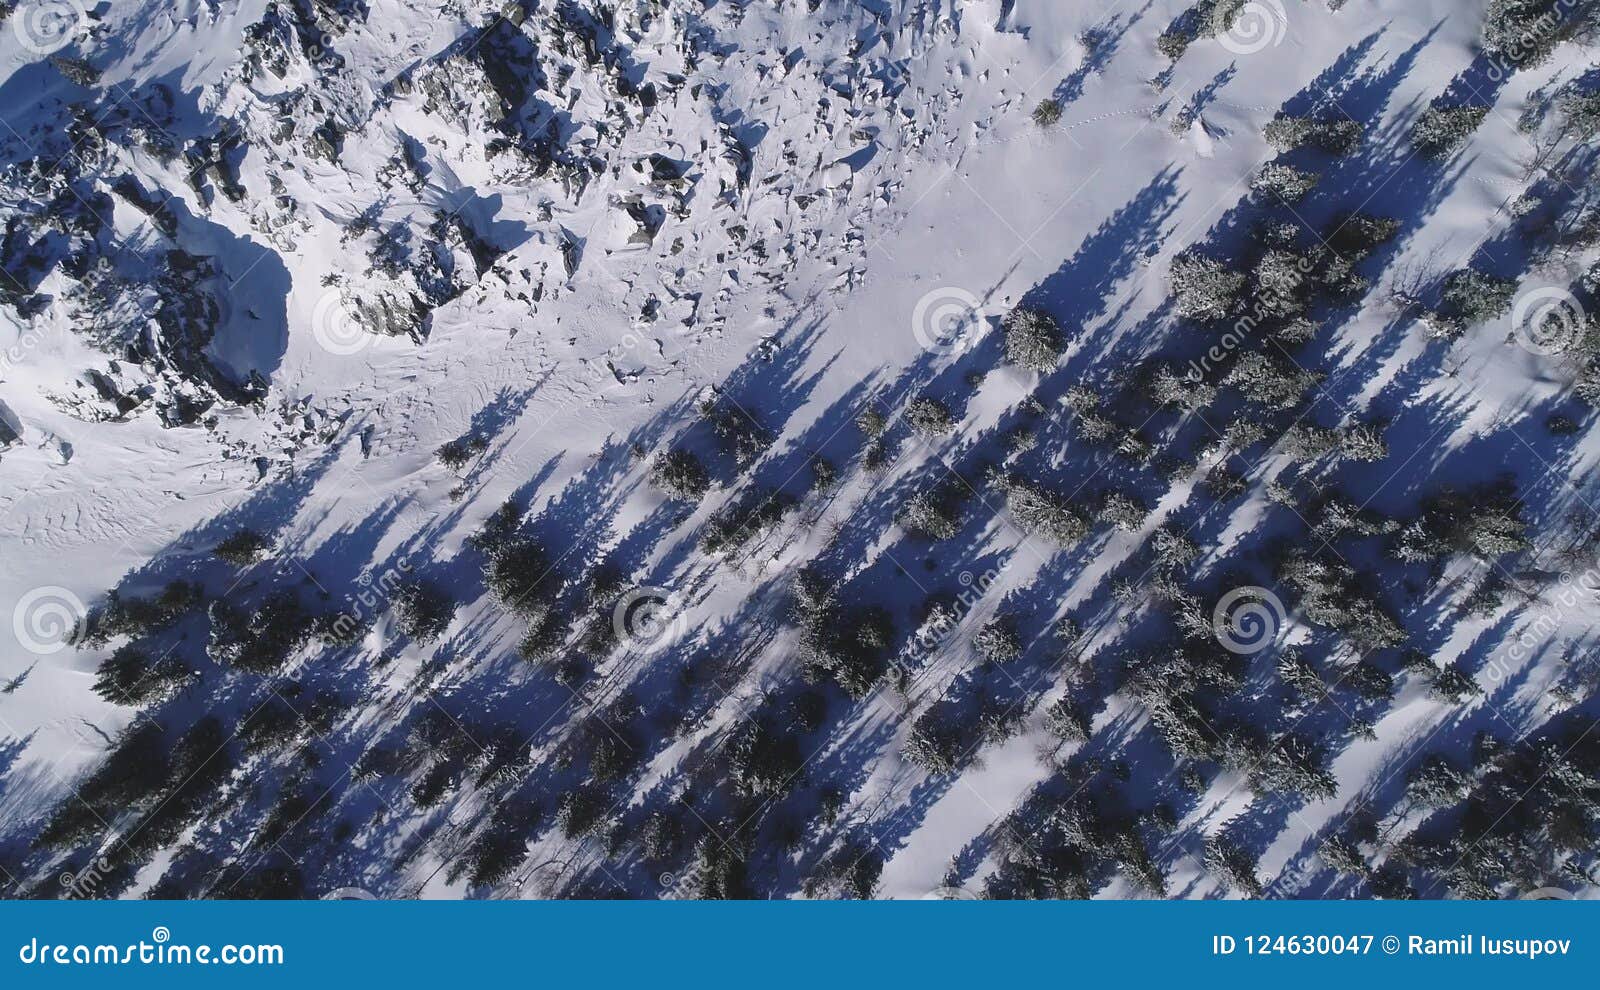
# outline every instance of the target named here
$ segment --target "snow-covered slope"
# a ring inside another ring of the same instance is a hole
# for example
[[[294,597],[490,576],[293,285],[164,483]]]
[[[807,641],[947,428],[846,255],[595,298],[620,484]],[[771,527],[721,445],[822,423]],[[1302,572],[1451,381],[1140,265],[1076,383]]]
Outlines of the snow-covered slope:
[[[362,888],[383,896],[1212,895],[1251,888],[1228,863],[1242,849],[1273,896],[1391,894],[1405,835],[1437,828],[1493,772],[1486,763],[1438,813],[1406,783],[1436,753],[1471,768],[1480,729],[1511,751],[1593,723],[1594,413],[1574,397],[1577,346],[1528,346],[1535,308],[1583,321],[1593,239],[1541,246],[1594,188],[1583,137],[1531,170],[1591,52],[1567,40],[1546,63],[1512,71],[1480,48],[1483,5],[1447,0],[1251,1],[1233,25],[1170,60],[1156,46],[1186,5],[1005,0],[526,0],[507,4],[408,0],[20,0],[0,36],[5,293],[0,305],[0,450],[1,627],[0,862],[13,894],[226,896]],[[1152,403],[1147,361],[1197,367],[1194,395],[1262,345],[1174,306],[1172,262],[1190,248],[1249,267],[1282,223],[1312,252],[1354,212],[1401,221],[1393,239],[1357,263],[1371,289],[1315,304],[1317,335],[1276,356],[1324,377],[1277,411],[1223,398],[1178,411]],[[1215,753],[1176,759],[1124,668],[1191,643],[1183,614],[1244,589],[1265,594],[1268,642],[1240,651],[1239,683],[1208,711]],[[1400,562],[1391,545],[1439,491],[1473,489],[1511,473],[1528,547]],[[1355,643],[1279,565],[1293,547],[1345,563],[1404,630],[1404,645]],[[1516,306],[1448,341],[1427,332],[1446,274],[1469,265],[1518,280]],[[1294,456],[1280,439],[1293,425],[1366,425],[1387,444],[1371,463]],[[1262,133],[1279,111],[1362,124],[1354,154],[1275,150]],[[1440,96],[1489,111],[1464,145],[1439,161],[1416,155],[1412,128]],[[1073,547],[1042,538],[1020,490],[993,470],[1059,492],[1098,520]],[[1065,346],[1041,372],[1007,356],[1007,315],[1022,305],[1050,314]],[[1295,795],[1264,785],[1258,769],[1305,740],[1332,784]],[[1322,177],[1302,203],[1277,206],[1250,182],[1279,157]],[[926,490],[964,502],[943,540],[910,532],[902,507]],[[1150,455],[1086,441],[1084,388]],[[1461,891],[1453,865],[1406,861],[1406,881],[1428,897]],[[1538,836],[1552,882],[1571,886],[1593,855]],[[1327,525],[1333,493],[1396,521],[1395,532]],[[915,737],[947,716],[960,760],[931,771]],[[112,786],[92,775],[116,740],[151,780]],[[1342,681],[1361,661],[1394,675],[1393,698],[1357,698]],[[144,655],[123,702],[96,675],[119,647]],[[1346,835],[1387,887],[1331,862],[1325,841]],[[1151,559],[1162,533],[1184,533],[1197,554],[1176,571]],[[661,485],[682,450],[702,464],[710,484]],[[430,588],[455,606],[435,636],[415,616]],[[1464,671],[1481,690],[1452,699],[1423,666]],[[244,529],[269,545],[226,561],[213,550]],[[926,427],[909,402],[939,400],[953,423]],[[1112,491],[1140,502],[1138,516],[1110,526]],[[1060,732],[1061,699],[1086,718],[1082,740]],[[1214,463],[1241,476],[1239,493],[1216,497]],[[1298,656],[1325,687],[1285,687]],[[1492,579],[1502,595],[1488,608],[1461,607]],[[1591,801],[1594,766],[1562,782]],[[1217,447],[1233,422],[1269,432]],[[856,654],[882,674],[852,684]]]

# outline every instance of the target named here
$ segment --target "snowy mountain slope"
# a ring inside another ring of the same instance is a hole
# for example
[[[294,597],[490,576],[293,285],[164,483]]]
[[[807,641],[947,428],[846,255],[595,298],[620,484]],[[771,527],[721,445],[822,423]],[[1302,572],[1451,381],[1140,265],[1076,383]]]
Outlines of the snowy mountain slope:
[[[1155,48],[1183,5],[1004,3],[422,4],[374,2],[115,4],[80,18],[67,2],[68,45],[4,38],[8,123],[4,415],[20,438],[0,455],[7,558],[0,599],[13,605],[12,690],[1,696],[5,868],[20,895],[93,874],[92,893],[224,895],[362,887],[385,896],[923,895],[951,885],[1008,897],[1051,863],[1118,848],[1091,888],[1108,897],[1150,893],[1148,858],[1171,897],[1241,890],[1205,838],[1234,836],[1277,896],[1378,893],[1318,850],[1366,809],[1388,817],[1360,854],[1379,866],[1432,812],[1404,793],[1409,770],[1437,751],[1465,764],[1479,728],[1513,743],[1594,712],[1551,693],[1582,673],[1593,560],[1556,552],[1592,529],[1592,413],[1571,398],[1572,361],[1506,342],[1508,320],[1432,341],[1410,300],[1468,261],[1519,279],[1518,295],[1577,284],[1595,252],[1571,249],[1527,265],[1523,112],[1583,72],[1585,50],[1566,43],[1547,64],[1490,79],[1477,52],[1481,20],[1452,3],[1289,4],[1263,37],[1199,38],[1173,63]],[[1321,332],[1291,359],[1324,375],[1313,397],[1283,416],[1222,405],[1182,416],[1137,407],[1142,360],[1201,361],[1218,334],[1173,310],[1173,260],[1195,244],[1222,258],[1250,255],[1261,215],[1296,223],[1311,243],[1347,210],[1402,219],[1398,237],[1361,267],[1373,288],[1322,310]],[[1222,707],[1268,734],[1304,733],[1323,747],[1333,793],[1286,798],[1221,758],[1175,760],[1119,671],[1129,659],[1172,642],[1148,553],[1167,523],[1197,544],[1182,581],[1210,606],[1236,586],[1273,589],[1273,640]],[[1403,523],[1441,486],[1467,487],[1512,471],[1533,548],[1489,562],[1464,554],[1407,570],[1370,541],[1318,538],[1320,481]],[[1433,666],[1463,665],[1486,693],[1452,704],[1394,649],[1353,648],[1267,566],[1283,543],[1332,551],[1364,574]],[[1284,156],[1323,173],[1315,194],[1277,213],[1248,184],[1277,153],[1261,135],[1275,113],[1313,108],[1366,125],[1358,154]],[[1192,457],[1234,418],[1332,427],[1385,419],[1386,456],[1371,464],[1300,466],[1273,446]],[[1018,493],[984,481],[999,463],[1088,507],[1110,490],[1133,492],[1149,513],[1062,550],[1032,531]],[[803,676],[818,636],[791,609],[805,567],[837,591],[824,631],[890,620],[881,678],[856,691],[849,670]],[[153,725],[176,776],[109,817],[90,776],[118,733]],[[1335,677],[1360,652],[1396,677],[1392,702],[1285,696],[1279,660],[1291,646]],[[101,662],[127,644],[184,665],[169,691],[141,705],[107,703],[93,689]],[[1440,165],[1417,160],[1409,134],[1432,99],[1452,91],[1492,108],[1466,145]],[[1114,414],[1183,464],[1144,464],[1085,443],[1071,387],[1101,389]],[[1021,303],[1050,312],[1067,337],[1058,366],[1041,374],[1005,360],[1003,318]],[[905,758],[922,717],[948,710],[983,715],[946,773]],[[149,597],[176,578],[199,583],[205,602],[150,621],[87,618],[108,590]],[[953,534],[931,543],[895,520],[910,497],[943,483],[968,495]],[[456,610],[438,638],[418,635],[401,600],[417,578],[447,592]],[[652,477],[674,450],[696,453],[710,488],[675,500]],[[43,848],[34,838],[86,779],[93,816]],[[1062,741],[1048,715],[1061,698],[1095,701],[1087,741]],[[515,538],[475,539],[509,499],[542,555],[521,559]],[[1484,616],[1455,614],[1477,583],[1502,571],[1518,592]],[[272,548],[241,568],[211,551],[243,527],[266,535]],[[952,408],[951,429],[914,432],[907,402],[924,395]],[[1239,499],[1213,499],[1205,483],[1213,460],[1234,462],[1248,486]],[[305,612],[352,620],[319,640],[271,596],[287,588]],[[1021,655],[982,659],[995,618],[1013,620]],[[229,645],[238,627],[271,654],[252,670]],[[483,568],[502,556],[523,568],[506,596]],[[1431,897],[1459,888],[1420,867],[1410,881]],[[533,664],[516,656],[529,627],[551,633]],[[886,418],[881,455],[859,427],[863,410]],[[1005,434],[1031,422],[1037,446],[1006,453]],[[1551,437],[1553,411],[1576,420],[1577,434]],[[1084,823],[1080,793],[1108,820]],[[926,616],[941,597],[957,622]],[[1050,98],[1059,122],[1032,119]]]

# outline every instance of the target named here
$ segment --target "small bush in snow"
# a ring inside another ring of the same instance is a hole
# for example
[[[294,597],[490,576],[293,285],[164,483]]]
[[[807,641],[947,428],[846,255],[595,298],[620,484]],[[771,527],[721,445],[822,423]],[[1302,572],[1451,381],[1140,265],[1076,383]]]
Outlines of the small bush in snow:
[[[1466,144],[1466,143],[1488,113],[1488,107],[1455,106],[1449,107],[1433,106],[1423,112],[1413,130],[1412,143],[1417,152],[1425,157],[1436,159],[1446,157]]]
[[[1393,238],[1401,228],[1401,222],[1396,219],[1357,213],[1347,213],[1336,217],[1325,239],[1333,249],[1349,257],[1362,258]]]
[[[1526,536],[1527,524],[1522,518],[1521,505],[1510,483],[1484,486],[1468,492],[1445,492],[1425,500],[1419,517],[1399,532],[1394,548],[1395,556],[1410,562],[1434,560],[1456,553],[1468,554],[1483,560],[1492,560],[1506,554],[1522,552],[1532,547]]]
[[[1011,512],[1023,529],[1031,534],[1044,537],[1062,546],[1070,546],[1082,540],[1089,530],[1089,523],[1061,497],[1017,477],[1003,477],[997,480],[998,487],[1006,494]]]
[[[455,601],[431,583],[419,580],[405,583],[396,590],[391,603],[399,628],[409,637],[421,643],[430,642],[439,638],[453,619],[456,608]]]
[[[247,566],[261,559],[270,548],[270,542],[259,533],[251,529],[241,529],[218,543],[214,551],[215,555],[229,564],[239,567]]]
[[[1087,713],[1068,697],[1063,697],[1048,708],[1045,715],[1046,725],[1052,733],[1064,740],[1083,742],[1088,740],[1091,732],[1092,722]]]
[[[1567,132],[1578,140],[1585,141],[1590,140],[1600,135],[1600,92],[1570,92],[1563,96],[1558,105],[1563,116]]]
[[[1279,201],[1291,204],[1299,202],[1313,189],[1320,178],[1319,174],[1300,170],[1285,164],[1269,163],[1251,180],[1251,190],[1270,196]]]
[[[487,449],[488,443],[483,437],[473,435],[452,440],[438,448],[436,456],[443,465],[452,470],[459,470],[467,465],[477,455]]]
[[[1485,18],[1483,44],[1487,51],[1517,68],[1537,66],[1545,61],[1561,41],[1582,34],[1593,26],[1596,13],[1591,3],[1574,4],[1571,0],[1490,0]]]
[[[1133,497],[1119,492],[1111,492],[1106,495],[1095,514],[1096,521],[1112,525],[1121,530],[1132,532],[1140,528],[1148,515],[1148,510]]]
[[[933,490],[921,492],[908,499],[896,516],[896,522],[908,532],[934,540],[945,540],[954,537],[959,530],[961,517],[957,492],[948,486],[942,486]]]
[[[1036,448],[1039,442],[1036,433],[1028,426],[1024,424],[1016,427],[1007,433],[1005,444],[1005,448],[1009,456],[1020,456]]]
[[[1178,61],[1186,51],[1192,40],[1191,34],[1180,28],[1173,28],[1162,33],[1157,39],[1156,43],[1158,51],[1172,62]]]
[[[1466,327],[1496,320],[1508,312],[1516,293],[1516,280],[1498,278],[1467,267],[1452,273],[1446,280],[1442,294],[1446,315],[1459,319]]]
[[[1429,694],[1439,700],[1451,703],[1459,703],[1465,700],[1482,694],[1484,689],[1468,674],[1455,665],[1436,669],[1431,677],[1429,685]]]
[[[1256,873],[1255,859],[1247,850],[1221,835],[1207,837],[1204,846],[1204,866],[1228,887],[1248,897],[1258,899],[1264,895],[1264,889]]]
[[[673,450],[661,457],[651,474],[652,483],[672,497],[686,501],[695,501],[709,489],[709,477],[699,459],[692,453],[686,450]]]
[[[1007,314],[1004,321],[1006,361],[1033,371],[1046,372],[1055,367],[1062,349],[1062,336],[1056,321],[1048,314],[1036,309],[1018,307]]]
[[[1050,127],[1059,122],[1062,116],[1063,109],[1058,100],[1047,98],[1038,103],[1032,113],[1033,122],[1039,127]]]
[[[1359,147],[1364,133],[1361,125],[1348,119],[1318,120],[1310,117],[1279,114],[1265,126],[1264,137],[1277,150],[1285,152],[1308,146],[1314,146],[1337,155],[1353,154]]]
[[[803,571],[796,583],[794,615],[800,628],[800,655],[809,678],[831,677],[853,698],[860,699],[869,694],[887,668],[886,654],[894,632],[892,620],[886,611],[875,606],[852,609],[840,605],[833,591],[814,571]]]
[[[1303,314],[1310,305],[1311,272],[1315,269],[1309,260],[1294,251],[1276,249],[1266,252],[1252,273],[1255,284],[1255,291],[1251,303],[1254,310],[1267,317],[1288,318]]]
[[[179,688],[189,678],[189,670],[175,657],[168,654],[154,660],[145,652],[135,646],[127,645],[118,648],[98,669],[93,689],[103,699],[114,704],[136,707],[164,698]]]
[[[1224,384],[1235,387],[1250,400],[1273,409],[1289,409],[1301,402],[1307,392],[1323,379],[1323,375],[1304,370],[1286,360],[1277,358],[1264,352],[1256,351],[1244,354],[1223,379]]]
[[[1145,384],[1147,393],[1157,404],[1192,411],[1202,409],[1216,399],[1217,388],[1169,366],[1163,364],[1153,372]]]
[[[1246,276],[1229,269],[1219,262],[1194,252],[1187,252],[1174,258],[1171,269],[1172,290],[1176,300],[1177,311],[1181,316],[1202,321],[1223,319],[1236,309],[1239,293],[1246,283]]]
[[[1007,618],[1000,618],[985,624],[974,637],[973,646],[980,657],[991,663],[1003,664],[1019,658],[1023,651],[1022,643],[1015,630],[1013,621]]]
[[[532,619],[541,618],[550,607],[550,589],[556,583],[548,557],[542,547],[533,541],[522,538],[511,538],[496,545],[488,554],[483,569],[485,583],[495,604],[506,611]]]
[[[1171,525],[1160,527],[1152,536],[1151,545],[1157,568],[1166,571],[1178,570],[1186,567],[1199,557],[1199,550],[1186,534]]]
[[[881,436],[887,428],[887,422],[882,413],[875,409],[867,408],[857,415],[855,422],[858,429],[869,439],[875,439]]]
[[[1282,436],[1283,452],[1297,460],[1308,461],[1330,456],[1335,463],[1346,460],[1369,462],[1381,460],[1387,457],[1388,449],[1379,431],[1372,426],[1360,425],[1340,430],[1327,430],[1303,423],[1296,423]]]
[[[950,433],[954,428],[955,422],[948,408],[942,403],[935,399],[927,397],[919,397],[908,404],[906,411],[906,418],[913,432],[922,438],[931,440]]]
[[[1439,754],[1434,754],[1412,769],[1407,776],[1406,798],[1426,808],[1445,808],[1452,807],[1466,797],[1472,786],[1472,777],[1452,765],[1448,759]]]

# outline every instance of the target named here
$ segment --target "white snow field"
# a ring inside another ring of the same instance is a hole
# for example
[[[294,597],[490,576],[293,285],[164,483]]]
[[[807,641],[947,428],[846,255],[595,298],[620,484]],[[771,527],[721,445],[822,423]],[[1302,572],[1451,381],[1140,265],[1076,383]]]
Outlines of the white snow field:
[[[1560,26],[1543,61],[1484,49],[1485,0],[1252,0],[1172,60],[1156,44],[1192,6],[1178,0],[522,0],[18,0],[0,31],[0,266],[0,707],[0,887],[7,896],[320,896],[352,887],[382,897],[1507,897],[1540,887],[1589,894],[1600,783],[1594,737],[1597,434],[1582,385],[1597,341],[1594,140],[1564,101],[1597,88],[1583,31]],[[1352,264],[1367,284],[1341,295],[1289,281],[1316,324],[1304,339],[1236,320],[1280,303],[1259,273],[1214,320],[1175,303],[1173,260],[1192,249],[1248,272],[1270,247]],[[1280,111],[1361,127],[1350,153],[1272,147],[1263,132]],[[1450,328],[1446,277],[1467,266],[1516,282],[1493,315]],[[1006,353],[1007,319],[1020,305],[1054,318],[1061,348],[1032,369]],[[1228,374],[1248,351],[1310,374],[1283,403],[1259,402]],[[1294,428],[1367,426],[1382,440],[1371,460],[1297,452]],[[1434,104],[1487,110],[1457,147],[1420,155],[1413,130]],[[1440,521],[1423,502],[1450,489],[1495,515],[1500,544]],[[1076,539],[1054,540],[1019,479],[1064,497],[1089,524]],[[1303,200],[1279,203],[1251,181],[1275,160],[1321,176]],[[1285,577],[1295,551],[1351,569],[1346,596]],[[903,508],[919,492],[961,507],[942,539],[917,531]],[[1352,255],[1339,239],[1351,213],[1399,221],[1381,246]],[[662,487],[672,451],[692,451],[709,484]],[[453,601],[437,630],[418,618],[416,581]],[[1172,395],[1150,384],[1154,362],[1201,369]],[[233,562],[213,550],[245,528],[268,545]],[[124,695],[106,687],[103,663],[139,656]],[[924,424],[916,398],[942,402],[952,422]],[[1372,601],[1400,633],[1364,635]],[[1577,25],[1594,4],[1548,5]],[[1152,556],[1182,534],[1193,556]]]

